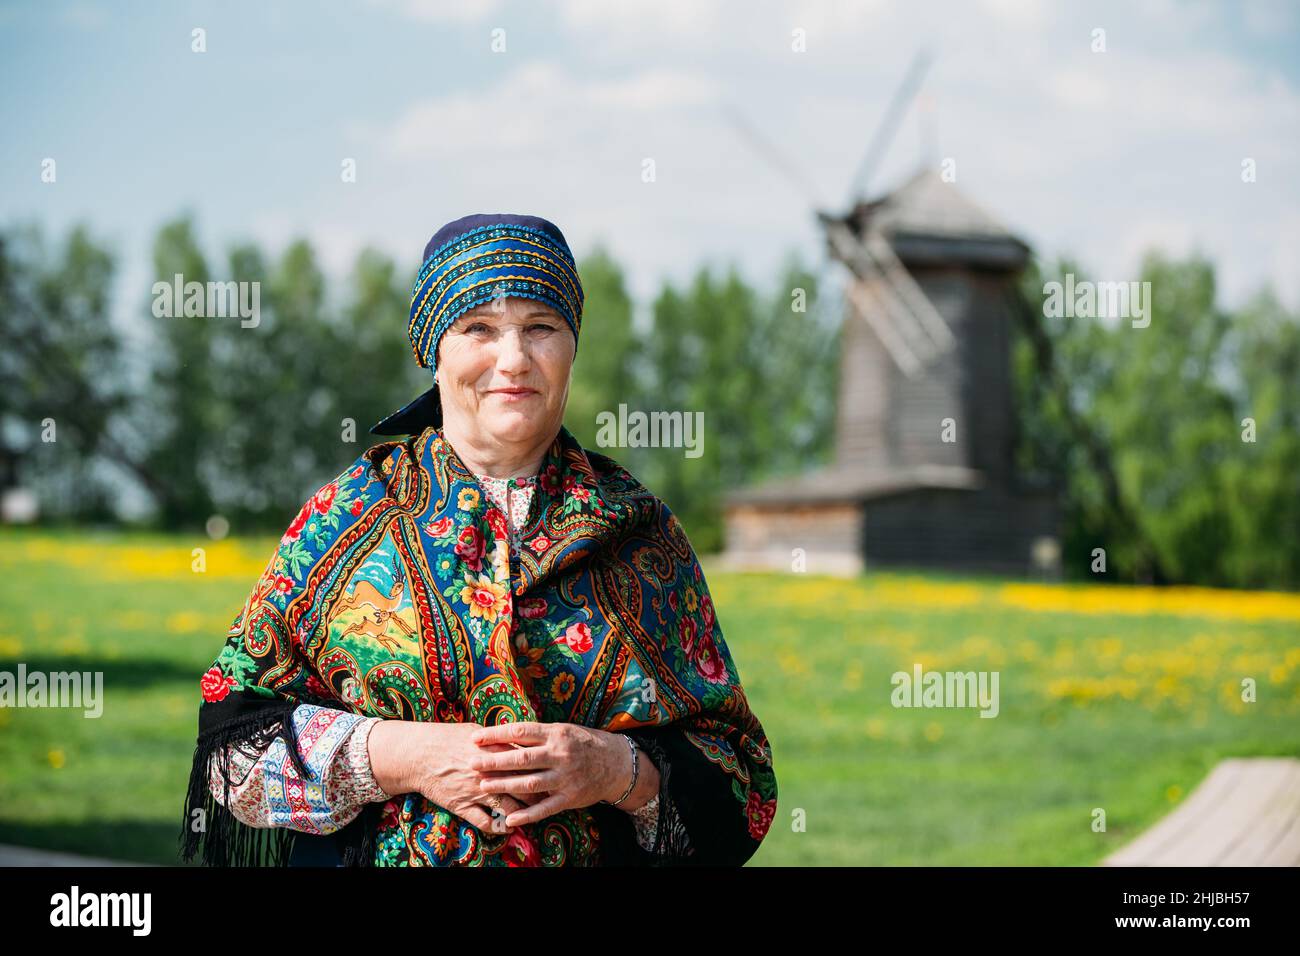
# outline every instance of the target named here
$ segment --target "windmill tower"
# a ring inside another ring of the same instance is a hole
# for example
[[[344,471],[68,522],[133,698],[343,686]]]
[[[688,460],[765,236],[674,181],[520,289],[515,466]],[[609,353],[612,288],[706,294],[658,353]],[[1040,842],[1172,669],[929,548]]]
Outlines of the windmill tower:
[[[817,213],[831,258],[847,270],[834,458],[828,467],[733,492],[726,500],[726,564],[788,569],[801,557],[807,570],[855,573],[867,566],[921,566],[1024,574],[1049,562],[1060,519],[1052,490],[1026,487],[1013,465],[1018,428],[1011,378],[1012,298],[1018,276],[1029,258],[1029,247],[932,169],[923,169],[892,192],[873,200],[855,200],[844,214]],[[893,103],[863,169],[869,172],[921,77],[925,60],[918,58]]]

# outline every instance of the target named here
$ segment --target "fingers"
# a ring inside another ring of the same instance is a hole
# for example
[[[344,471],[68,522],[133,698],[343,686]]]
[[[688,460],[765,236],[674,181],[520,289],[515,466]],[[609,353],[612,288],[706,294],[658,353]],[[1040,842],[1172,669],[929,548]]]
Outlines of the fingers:
[[[482,746],[484,750],[495,753],[502,752],[511,752],[516,749],[516,745],[512,744],[488,744]]]
[[[463,808],[458,814],[467,822],[477,828],[486,832],[494,832],[492,819],[488,810],[478,805],[472,805]]]
[[[499,795],[500,804],[498,808],[503,814],[508,814],[529,805],[512,795]]]
[[[540,746],[532,746],[495,753],[484,753],[472,756],[469,761],[469,768],[480,773],[496,773],[538,769],[551,766],[553,758],[547,750]]]
[[[478,786],[483,793],[512,794],[520,796],[550,791],[558,788],[561,782],[559,774],[552,772],[526,774],[497,774],[483,777]]]
[[[458,814],[469,823],[484,832],[503,833],[510,829],[506,822],[507,815],[522,809],[528,805],[508,795],[486,795],[481,803],[468,805]],[[496,800],[495,806],[491,801]]]
[[[521,721],[512,723],[499,724],[477,730],[471,736],[471,742],[481,745],[486,743],[509,744],[513,743],[529,745],[544,743],[548,739],[549,725],[533,721]]]
[[[544,799],[525,808],[508,815],[505,822],[511,828],[538,822],[569,807],[563,796],[559,794],[551,794]]]

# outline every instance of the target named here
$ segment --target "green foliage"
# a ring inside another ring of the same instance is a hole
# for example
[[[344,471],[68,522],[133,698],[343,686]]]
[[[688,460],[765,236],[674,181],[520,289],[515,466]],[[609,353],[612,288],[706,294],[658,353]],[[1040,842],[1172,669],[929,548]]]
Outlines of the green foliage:
[[[687,459],[682,448],[628,449],[623,454],[632,469],[666,501],[683,522],[696,548],[707,552],[721,548],[723,529],[721,505],[726,492],[777,474],[798,472],[826,458],[831,451],[837,367],[838,320],[818,298],[817,277],[791,258],[770,291],[756,292],[732,269],[720,277],[707,267],[700,269],[686,290],[665,284],[652,309],[652,321],[644,340],[640,400],[633,409],[703,413],[703,455]]]
[[[1144,261],[1140,280],[1151,283],[1151,325],[1139,329],[1126,319],[1044,316],[1070,406],[1108,450],[1131,522],[1121,522],[1105,500],[1099,475],[1082,444],[1071,435],[1059,394],[1040,392],[1029,344],[1021,335],[1015,355],[1025,440],[1020,451],[1022,466],[1056,475],[1067,491],[1066,563],[1080,576],[1088,575],[1094,548],[1105,548],[1108,577],[1130,580],[1143,577],[1142,544],[1148,542],[1169,580],[1211,585],[1297,587],[1300,576],[1300,438],[1300,320],[1266,291],[1234,316],[1217,306],[1213,266],[1195,255],[1180,263],[1152,253]],[[1027,273],[1021,290],[1033,309],[1042,306],[1044,277],[1036,269]],[[1071,272],[1079,283],[1086,278],[1073,263],[1059,262],[1048,275],[1060,281]],[[1243,419],[1255,421],[1255,442],[1243,440]]]
[[[133,324],[119,329],[109,315],[115,263],[105,244],[78,227],[53,251],[34,228],[0,231],[0,318],[7,349],[0,351],[0,488],[21,483],[38,489],[47,520],[111,520],[124,474],[137,481],[155,503],[162,528],[198,528],[215,512],[240,529],[281,530],[308,494],[378,439],[367,428],[432,385],[412,359],[405,332],[409,270],[372,249],[360,253],[342,295],[331,295],[310,243],[294,241],[275,259],[247,242],[230,247],[220,268],[203,251],[190,216],[163,224],[153,244],[155,279],[259,283],[260,319],[248,328],[236,317],[157,317],[141,289]],[[1266,290],[1233,315],[1217,304],[1213,267],[1201,257],[1176,262],[1153,254],[1142,265],[1154,297],[1150,326],[1136,329],[1127,320],[1042,316],[1059,388],[1048,377],[1022,327],[1012,354],[1021,420],[1020,468],[1065,487],[1067,567],[1088,576],[1095,548],[1106,549],[1107,577],[1247,586],[1300,586],[1300,320]],[[584,445],[614,456],[669,503],[702,553],[722,547],[722,500],[731,489],[823,462],[832,450],[840,315],[819,293],[817,277],[792,257],[769,288],[753,288],[733,269],[700,268],[684,285],[665,281],[643,315],[636,312],[620,265],[602,248],[581,262],[588,303],[564,421]],[[598,416],[618,413],[620,403],[630,412],[703,413],[703,455],[692,459],[680,448],[601,448]],[[1076,264],[1062,260],[1045,272],[1031,266],[1020,290],[1031,309],[1041,312],[1045,277],[1084,276]],[[56,422],[59,441],[41,442],[41,424]],[[1242,441],[1244,418],[1254,421],[1255,442]]]
[[[124,363],[126,348],[108,316],[115,259],[83,226],[72,229],[59,249],[49,250],[38,227],[28,227],[0,233],[0,378],[0,490],[30,475],[44,513],[57,519],[72,516],[95,522],[112,518],[113,485],[101,466],[104,461],[126,466],[130,462],[110,432],[110,422],[127,407],[130,386]]]
[[[617,407],[618,397],[633,380],[637,347],[633,318],[633,306],[621,269],[602,247],[578,264],[585,296],[580,341],[571,375],[570,389],[564,423],[584,447],[596,449],[596,416],[602,410]]]

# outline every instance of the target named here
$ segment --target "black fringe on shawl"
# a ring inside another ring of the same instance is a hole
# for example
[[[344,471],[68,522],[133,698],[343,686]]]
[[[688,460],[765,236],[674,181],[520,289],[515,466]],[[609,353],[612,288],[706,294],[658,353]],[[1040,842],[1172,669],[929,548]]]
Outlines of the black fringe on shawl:
[[[658,817],[654,846],[648,852],[649,858],[646,863],[652,866],[672,866],[691,863],[690,848],[684,844],[679,836],[684,830],[678,817],[676,805],[670,797],[670,787],[672,771],[672,761],[657,735],[643,729],[628,733],[655,764],[660,774]]]
[[[254,828],[240,821],[228,809],[231,785],[230,748],[237,748],[246,755],[254,756],[277,736],[284,740],[295,766],[305,779],[309,776],[299,753],[291,715],[296,704],[292,701],[277,701],[228,719],[213,727],[201,731],[197,739],[184,806],[182,828],[179,838],[181,859],[189,863],[201,849],[201,862],[208,866],[287,866],[295,831],[284,828]],[[225,786],[222,802],[216,799],[209,788],[209,773],[213,760]]]
[[[230,761],[231,747],[252,758],[264,751],[277,736],[285,742],[293,765],[303,779],[312,777],[300,754],[292,713],[300,701],[231,701],[224,711],[235,715],[202,729],[197,739],[183,811],[182,831],[179,837],[181,859],[189,863],[201,852],[200,862],[207,866],[289,866],[296,839],[334,839],[343,866],[373,866],[376,836],[382,814],[382,803],[369,803],[353,822],[327,837],[304,834],[287,827],[258,828],[247,825],[228,810],[232,780]],[[217,801],[209,786],[209,770],[214,760],[224,786],[223,800]],[[201,724],[211,723],[210,711],[201,714]]]
[[[340,849],[343,867],[369,867],[374,865],[376,838],[383,811],[384,803],[372,802],[365,805],[359,816],[336,834]]]

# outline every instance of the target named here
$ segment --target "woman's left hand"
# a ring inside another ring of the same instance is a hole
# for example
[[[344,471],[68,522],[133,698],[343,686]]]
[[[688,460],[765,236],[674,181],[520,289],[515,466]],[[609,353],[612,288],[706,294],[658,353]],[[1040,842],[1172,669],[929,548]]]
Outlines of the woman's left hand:
[[[535,823],[563,810],[590,806],[602,800],[618,800],[632,779],[630,750],[622,735],[570,723],[517,722],[483,727],[470,737],[475,744],[515,744],[517,749],[483,754],[472,760],[469,768],[481,772],[483,793],[509,794],[530,805],[510,813],[506,825],[512,827]],[[642,754],[642,773],[648,762]]]

